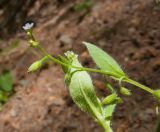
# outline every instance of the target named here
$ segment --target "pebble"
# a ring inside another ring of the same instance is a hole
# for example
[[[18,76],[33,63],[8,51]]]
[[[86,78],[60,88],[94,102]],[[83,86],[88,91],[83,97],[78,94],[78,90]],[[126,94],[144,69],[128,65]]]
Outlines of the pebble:
[[[16,117],[18,114],[16,110],[14,109],[13,108],[10,112],[10,113],[12,117]]]
[[[67,35],[62,35],[59,40],[60,40],[61,43],[66,44],[72,44],[72,40],[71,37],[70,37]]]
[[[101,47],[105,46],[106,44],[107,43],[103,40],[101,40],[98,42]]]

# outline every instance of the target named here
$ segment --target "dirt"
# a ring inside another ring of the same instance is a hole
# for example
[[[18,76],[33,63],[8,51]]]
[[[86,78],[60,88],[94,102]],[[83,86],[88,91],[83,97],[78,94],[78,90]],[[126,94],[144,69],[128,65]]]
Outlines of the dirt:
[[[42,44],[45,49],[51,54],[55,56],[62,54],[69,49],[79,54],[79,57],[83,65],[87,67],[95,67],[86,49],[82,43],[82,41],[92,42],[102,48],[114,57],[121,65],[128,75],[130,77],[154,89],[159,88],[160,84],[160,29],[159,31],[160,23],[160,7],[152,0],[146,0],[145,2],[142,0],[108,0],[94,1],[95,3],[93,7],[83,11],[77,12],[73,10],[74,4],[80,1],[71,1],[62,0],[61,2],[54,0],[38,0],[28,13],[28,18],[32,18],[36,24],[34,31],[35,36]],[[47,63],[42,69],[35,73],[29,74],[27,72],[28,66],[37,59],[38,59],[40,54],[35,50],[28,48],[29,47],[25,33],[19,29],[15,35],[11,35],[9,40],[4,38],[1,42],[1,49],[5,49],[16,40],[19,39],[19,46],[6,52],[0,52],[0,72],[4,69],[10,69],[14,77],[14,87],[15,93],[3,107],[3,109],[0,113],[0,117],[1,121],[0,126],[0,132],[85,132],[102,132],[101,128],[85,113],[81,112],[72,101],[64,84],[63,73],[58,65],[50,63]],[[156,116],[155,111],[156,103],[152,96],[145,92],[131,85],[125,85],[132,90],[133,95],[128,98],[123,98],[125,103],[122,104],[117,107],[113,117],[113,123],[112,125],[115,132],[153,132],[156,126]],[[98,95],[104,96],[107,95],[103,82],[103,77],[97,74],[92,74]]]

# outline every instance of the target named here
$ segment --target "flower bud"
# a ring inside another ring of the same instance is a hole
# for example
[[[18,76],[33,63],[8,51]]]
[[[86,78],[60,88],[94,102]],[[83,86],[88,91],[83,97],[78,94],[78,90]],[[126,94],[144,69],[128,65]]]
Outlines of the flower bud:
[[[41,59],[37,61],[36,61],[33,63],[31,65],[28,69],[28,72],[33,72],[39,69],[39,67],[40,69],[42,65],[48,58],[48,56],[46,56]]]
[[[105,98],[102,102],[102,104],[108,105],[109,104],[115,103],[117,100],[117,94],[114,93],[110,95]]]
[[[120,93],[125,96],[130,96],[132,93],[131,94],[130,90],[126,89],[128,88],[122,87],[120,89]]]
[[[160,100],[160,90],[154,90],[153,95],[157,100]]]
[[[123,102],[122,98],[118,97],[117,98],[117,102],[118,104],[122,104]]]
[[[71,51],[66,51],[68,52],[64,53],[66,57],[70,60],[74,60],[73,59],[78,57],[78,55]]]
[[[31,39],[29,42],[32,47],[37,47],[39,44],[40,43]]]
[[[40,61],[34,61],[36,62],[32,63],[30,67],[28,68],[28,72],[33,72],[37,70],[42,66],[42,62]]]

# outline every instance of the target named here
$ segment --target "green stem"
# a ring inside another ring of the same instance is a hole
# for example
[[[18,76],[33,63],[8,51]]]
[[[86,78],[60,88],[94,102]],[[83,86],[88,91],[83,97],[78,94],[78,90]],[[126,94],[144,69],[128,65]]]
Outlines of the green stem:
[[[57,59],[53,57],[49,54],[48,54],[39,44],[37,48],[45,55],[49,57],[47,58],[49,58],[54,62],[64,66],[71,67],[77,69],[86,71],[99,73],[112,76],[117,76],[113,73],[104,71],[96,69],[82,67],[72,66],[74,65],[69,65],[65,63],[64,63]]]
[[[152,94],[153,94],[153,90],[150,88],[139,83],[131,79],[125,79],[122,81],[127,82],[140,88]]]
[[[100,125],[104,128],[105,132],[113,132],[112,128],[108,125],[110,124],[108,123],[103,120],[100,120],[98,121]]]
[[[74,65],[69,65],[65,63],[64,63],[48,54],[39,44],[37,48],[45,55],[54,62],[55,62],[61,65],[74,68],[77,69],[86,71],[90,72],[94,72],[103,74],[111,76],[114,78],[116,75],[113,73],[100,70],[96,69],[82,67],[72,66]],[[124,77],[123,80],[124,81],[136,86],[152,94],[153,94],[153,90],[148,87],[141,84],[133,80],[126,77]]]

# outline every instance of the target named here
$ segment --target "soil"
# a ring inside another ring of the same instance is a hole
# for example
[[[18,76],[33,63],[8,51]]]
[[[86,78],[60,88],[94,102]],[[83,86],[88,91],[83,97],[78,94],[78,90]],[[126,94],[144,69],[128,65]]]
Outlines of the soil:
[[[65,0],[58,1],[56,0],[37,0],[29,11],[27,17],[35,21],[36,25],[34,29],[35,37],[41,42],[43,47],[53,56],[57,56],[69,50],[72,50],[78,54],[82,64],[86,67],[91,67],[95,68],[95,66],[82,42],[83,41],[92,42],[106,51],[116,59],[128,75],[128,76],[137,81],[154,89],[158,89],[160,86],[160,30],[160,6],[152,0],[100,0],[102,1],[95,0],[92,8],[78,12],[73,10],[74,4],[81,1]],[[85,132],[104,132],[87,114],[79,110],[72,100],[68,93],[68,91],[64,84],[63,73],[60,66],[49,62],[42,68],[38,72],[29,74],[26,72],[29,65],[40,57],[40,54],[36,51],[30,48],[25,33],[19,27],[14,35],[10,34],[6,37],[2,38],[0,45],[1,52],[0,53],[0,71],[6,69],[10,69],[14,78],[14,89],[15,93],[3,107],[3,109],[0,113],[0,132]],[[156,126],[156,112],[155,114],[156,103],[152,96],[145,92],[131,85],[125,85],[132,90],[133,95],[129,98],[123,97],[124,103],[117,107],[113,117],[112,126],[115,132],[153,132]],[[107,95],[103,82],[103,77],[97,74],[91,73],[98,95],[105,96]],[[19,43],[16,48],[5,51],[5,49],[16,41]]]

